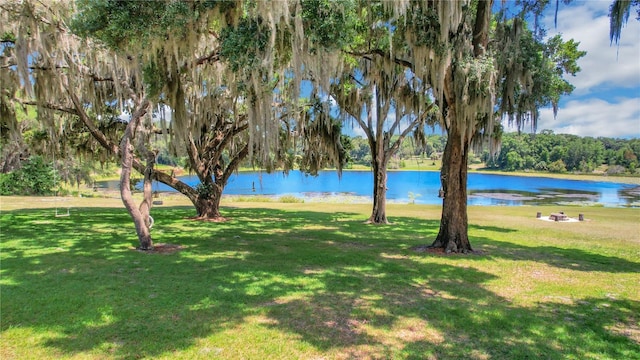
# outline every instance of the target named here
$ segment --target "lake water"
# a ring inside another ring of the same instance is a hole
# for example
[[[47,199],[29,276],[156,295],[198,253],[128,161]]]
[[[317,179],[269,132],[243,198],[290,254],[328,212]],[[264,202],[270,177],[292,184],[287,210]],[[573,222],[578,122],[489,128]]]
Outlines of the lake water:
[[[550,204],[592,205],[597,204],[610,207],[640,207],[640,186],[606,182],[554,179],[551,178],[469,173],[468,182],[468,205],[506,205],[510,206]],[[373,177],[370,171],[344,171],[341,178],[334,171],[323,171],[316,177],[292,170],[287,176],[280,172],[269,174],[262,172],[240,172],[231,177],[224,191],[223,195],[250,195],[279,196],[288,195],[303,198],[307,201],[329,201],[334,198],[338,201],[361,202],[371,202],[372,197]],[[420,204],[441,204],[442,200],[437,196],[440,187],[439,172],[427,171],[392,171],[388,173],[387,198],[389,202],[405,203],[414,202]],[[198,179],[194,176],[185,176],[180,179],[191,185],[197,185]],[[160,191],[175,191],[165,185],[154,182],[153,189]],[[104,187],[117,188],[118,182],[100,184]]]

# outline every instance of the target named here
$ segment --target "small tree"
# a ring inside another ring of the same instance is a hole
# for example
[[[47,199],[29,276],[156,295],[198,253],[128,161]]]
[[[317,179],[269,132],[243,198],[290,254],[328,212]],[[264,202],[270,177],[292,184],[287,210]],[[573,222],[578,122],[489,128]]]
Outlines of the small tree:
[[[41,156],[31,156],[28,160],[22,163],[20,168],[6,174],[1,174],[0,183],[0,193],[3,195],[49,195],[54,193],[53,189],[57,186],[59,181],[54,175],[52,164],[47,164]]]
[[[95,122],[100,116],[109,114],[116,103],[122,109],[133,107],[133,119],[127,126],[123,140],[145,140],[145,136],[135,136],[146,123],[142,121],[149,108],[140,79],[132,74],[139,74],[139,64],[134,59],[119,57],[96,44],[86,42],[71,33],[65,24],[73,9],[67,2],[52,2],[47,4],[29,1],[10,1],[2,4],[2,18],[0,32],[4,36],[3,45],[8,65],[0,68],[2,78],[11,80],[11,93],[0,100],[4,109],[15,108],[16,104],[35,104],[40,125],[48,131],[50,143],[56,144],[64,138],[64,133],[79,119],[93,137],[112,154],[120,154],[120,147],[105,134]],[[129,177],[132,167],[137,167],[143,174],[145,166],[133,158],[128,146],[122,146],[128,151],[122,162],[122,187],[123,202],[135,222],[141,249],[148,249],[153,246],[149,232],[149,209],[137,210],[127,193]],[[8,111],[9,122],[15,121],[15,113]],[[145,203],[150,203],[151,192],[145,194]],[[151,179],[145,176],[145,187],[150,187]]]
[[[334,53],[326,58],[328,65],[336,61],[335,69],[324,69],[317,72],[329,77],[315,82],[336,103],[342,114],[343,122],[355,124],[363,130],[368,144],[374,183],[372,192],[373,198],[373,209],[367,223],[382,224],[388,223],[386,212],[387,170],[390,161],[400,150],[403,142],[411,133],[419,141],[424,142],[424,126],[433,119],[431,111],[434,105],[429,96],[429,84],[414,76],[410,63],[402,59],[412,50],[406,44],[403,31],[396,30],[404,25],[404,20],[395,20],[383,2],[350,2],[302,1],[302,28],[309,41],[308,48],[310,53],[325,51]],[[310,61],[311,69],[315,71],[314,62]]]
[[[335,83],[331,91],[347,120],[358,124],[365,134],[369,145],[374,184],[373,189],[373,207],[371,215],[367,222],[375,224],[388,224],[386,213],[387,169],[390,160],[399,150],[406,137],[413,132],[417,138],[424,139],[423,130],[430,117],[430,111],[434,105],[427,103],[427,92],[420,82],[408,76],[403,67],[380,55],[363,56],[358,66],[345,74],[340,81]],[[369,49],[368,53],[377,54],[377,49]],[[361,79],[356,78],[361,73]],[[393,136],[397,132],[398,136]]]

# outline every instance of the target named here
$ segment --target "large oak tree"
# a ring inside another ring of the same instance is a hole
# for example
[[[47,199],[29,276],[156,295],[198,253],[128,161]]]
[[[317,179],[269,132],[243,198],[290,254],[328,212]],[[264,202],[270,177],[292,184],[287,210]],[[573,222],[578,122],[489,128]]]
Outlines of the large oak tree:
[[[443,155],[441,179],[444,196],[440,231],[432,246],[451,251],[467,252],[472,250],[468,237],[467,200],[467,164],[471,149],[486,146],[495,149],[499,143],[501,119],[505,118],[519,126],[529,122],[535,127],[539,107],[552,105],[556,110],[560,96],[574,89],[562,76],[579,71],[574,61],[584,55],[573,41],[565,42],[557,36],[544,43],[539,28],[529,28],[524,20],[530,14],[537,20],[548,2],[524,1],[512,5],[519,11],[515,17],[507,18],[504,13],[492,14],[493,1],[346,1],[337,3],[324,1],[302,1],[302,30],[294,29],[299,33],[310,33],[308,49],[311,53],[334,51],[327,59],[338,58],[336,70],[320,72],[331,77],[332,89],[339,106],[361,125],[368,137],[372,153],[375,181],[373,222],[385,220],[377,201],[384,190],[385,157],[393,147],[385,143],[384,119],[394,103],[404,112],[410,113],[418,107],[399,106],[415,102],[416,97],[414,91],[398,91],[409,78],[430,96],[422,96],[422,109],[428,108],[430,102],[435,102],[439,125],[447,133],[448,139]],[[368,97],[362,95],[369,86]],[[341,22],[334,21],[336,17],[343,17]],[[398,129],[397,125],[391,125],[388,129]],[[315,68],[312,61],[306,68]]]
[[[547,2],[523,1],[521,11],[513,18],[506,18],[505,13],[492,14],[493,1],[441,1],[425,2],[407,1],[395,5],[393,10],[406,16],[406,35],[411,41],[412,53],[411,62],[416,75],[431,86],[439,112],[440,126],[447,132],[448,138],[442,159],[441,182],[444,193],[443,206],[439,232],[431,247],[441,248],[448,252],[466,252],[473,251],[468,237],[467,193],[467,169],[470,150],[484,146],[495,147],[499,141],[500,121],[506,118],[520,126],[529,121],[535,127],[539,107],[553,105],[555,110],[561,95],[569,93],[573,88],[562,76],[580,71],[575,62],[585,53],[577,51],[577,43],[554,38],[545,44],[534,30],[528,27],[524,19],[531,11],[537,16]]]

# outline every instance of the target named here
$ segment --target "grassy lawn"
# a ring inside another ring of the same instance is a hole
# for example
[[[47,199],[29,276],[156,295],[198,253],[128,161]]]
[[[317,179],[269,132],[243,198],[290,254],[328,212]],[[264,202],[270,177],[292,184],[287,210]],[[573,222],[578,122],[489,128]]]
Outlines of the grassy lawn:
[[[371,206],[359,205],[225,202],[223,212],[230,220],[223,223],[194,222],[192,208],[172,198],[153,210],[155,242],[182,245],[181,252],[149,254],[131,250],[137,244],[133,225],[118,199],[70,199],[70,217],[55,217],[52,199],[0,197],[0,278],[1,292],[0,359],[431,359],[640,359],[640,209],[529,207],[470,207],[470,237],[478,255],[448,256],[412,251],[412,247],[431,242],[439,229],[439,206],[389,205],[390,226],[364,225]],[[588,221],[577,223],[554,223],[534,219],[537,211],[547,214],[561,209],[574,218],[581,212]]]

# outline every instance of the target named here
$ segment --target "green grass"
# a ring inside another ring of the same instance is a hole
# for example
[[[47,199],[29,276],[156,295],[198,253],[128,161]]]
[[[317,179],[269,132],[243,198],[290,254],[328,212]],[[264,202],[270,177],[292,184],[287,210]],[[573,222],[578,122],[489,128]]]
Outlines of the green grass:
[[[134,227],[122,207],[97,207],[96,199],[75,200],[70,217],[54,218],[52,209],[34,199],[0,198],[3,210],[0,216],[1,359],[348,359],[640,359],[640,213],[637,209],[567,208],[570,217],[582,211],[589,222],[560,224],[535,220],[535,212],[551,213],[556,208],[532,207],[470,207],[470,233],[472,244],[481,254],[462,256],[446,256],[412,251],[411,247],[431,242],[438,230],[439,206],[390,205],[387,210],[393,226],[364,225],[370,205],[228,202],[222,214],[230,219],[224,223],[196,222],[186,219],[194,214],[191,207],[169,206],[154,208],[154,242],[183,245],[184,250],[169,254],[147,254],[132,250],[136,243]]]

